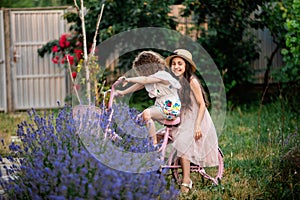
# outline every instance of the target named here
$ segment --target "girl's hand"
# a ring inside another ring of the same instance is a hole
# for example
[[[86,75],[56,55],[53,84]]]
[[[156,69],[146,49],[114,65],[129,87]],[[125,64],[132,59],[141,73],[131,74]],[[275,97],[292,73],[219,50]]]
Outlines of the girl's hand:
[[[195,140],[199,140],[202,136],[202,133],[200,129],[198,129],[197,131],[196,129],[194,136]]]
[[[117,96],[122,96],[120,97],[124,96],[124,95],[123,91],[117,90],[116,90],[114,94],[114,96],[119,97]]]
[[[119,80],[124,84],[121,86],[125,87],[127,85],[128,81],[125,76],[121,76],[118,80]]]

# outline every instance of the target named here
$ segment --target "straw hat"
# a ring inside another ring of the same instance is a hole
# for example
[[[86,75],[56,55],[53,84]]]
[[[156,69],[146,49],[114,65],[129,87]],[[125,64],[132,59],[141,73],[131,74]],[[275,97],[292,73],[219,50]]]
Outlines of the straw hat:
[[[182,49],[178,49],[176,50],[171,54],[173,55],[168,56],[166,59],[166,63],[169,68],[170,66],[170,62],[172,58],[176,57],[180,57],[184,59],[191,64],[192,70],[194,73],[196,70],[196,65],[192,59],[192,55],[188,50]]]

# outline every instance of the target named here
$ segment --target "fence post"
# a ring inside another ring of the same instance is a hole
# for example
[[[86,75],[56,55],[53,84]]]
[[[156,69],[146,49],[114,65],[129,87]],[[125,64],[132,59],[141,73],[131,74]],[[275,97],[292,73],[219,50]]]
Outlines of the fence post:
[[[6,76],[6,80],[7,102],[7,112],[9,113],[14,111],[13,100],[12,82],[12,78],[11,63],[12,62],[11,57],[11,51],[12,51],[11,47],[11,43],[10,22],[10,9],[4,9],[3,12],[4,24],[4,28],[5,48],[5,56]]]

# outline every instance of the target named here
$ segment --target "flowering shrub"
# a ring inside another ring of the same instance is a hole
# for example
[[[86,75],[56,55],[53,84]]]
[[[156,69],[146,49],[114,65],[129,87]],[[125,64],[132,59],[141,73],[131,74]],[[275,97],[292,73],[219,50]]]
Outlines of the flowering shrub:
[[[103,131],[107,126],[111,109],[101,113],[93,113],[98,118],[91,118],[90,115],[83,115],[77,116],[76,113],[72,113],[72,108],[64,107],[59,112],[56,118],[53,114],[40,116],[33,109],[29,113],[32,122],[25,121],[18,125],[17,135],[22,139],[21,146],[13,143],[10,147],[13,155],[18,157],[18,159],[11,156],[8,157],[13,164],[11,167],[7,168],[7,173],[11,175],[16,174],[14,179],[10,178],[7,182],[1,179],[1,184],[9,199],[158,199],[175,199],[178,193],[173,182],[169,183],[166,181],[165,177],[155,171],[151,171],[146,173],[130,173],[113,169],[98,161],[91,152],[101,154],[105,151],[105,139],[103,133],[98,129],[99,125]],[[114,134],[121,133],[123,129],[123,136],[125,135],[123,127],[118,127],[117,120],[124,120],[129,116],[133,116],[135,111],[130,109],[123,104],[119,109],[123,109],[123,114],[114,113],[113,122],[109,125],[110,134]],[[138,151],[144,148],[151,150],[151,144],[144,139],[142,141],[131,138],[130,144],[135,144],[134,151]],[[143,131],[145,127],[132,123],[126,125],[130,131]],[[110,154],[109,159],[115,162],[127,163],[129,161],[121,157],[114,157]],[[130,149],[125,145],[126,141],[119,142],[115,140],[116,146],[118,142],[119,148]],[[88,143],[82,140],[81,134],[88,136],[85,140],[92,140]],[[122,119],[115,119],[121,117],[126,117]],[[128,140],[125,136],[122,140]],[[19,162],[20,165],[15,165]]]
[[[52,48],[52,62],[56,64],[60,63],[64,65],[67,65],[69,60],[69,62],[72,67],[75,63],[76,66],[82,57],[82,52],[83,54],[82,47],[82,43],[75,38],[77,36],[72,36],[71,34],[67,34],[65,33],[64,35],[63,33],[57,42],[58,43],[53,45]],[[76,44],[71,44],[71,42]]]
[[[61,64],[64,66],[68,66],[68,59],[69,61],[71,66],[77,66],[77,65],[83,57],[83,49],[82,51],[83,46],[78,34],[74,33],[63,33],[58,40],[54,40],[50,42],[46,45],[38,50],[39,55],[43,57],[45,53],[53,54],[52,55],[52,62],[56,64]]]

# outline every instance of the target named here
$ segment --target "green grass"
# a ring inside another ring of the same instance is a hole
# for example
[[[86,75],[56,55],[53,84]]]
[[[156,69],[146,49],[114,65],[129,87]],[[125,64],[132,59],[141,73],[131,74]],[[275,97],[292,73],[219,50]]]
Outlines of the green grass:
[[[286,141],[289,136],[297,131],[299,127],[299,119],[296,113],[291,112],[286,104],[282,110],[280,102],[277,102],[264,105],[260,109],[259,105],[245,106],[241,106],[237,107],[233,110],[228,112],[223,133],[219,136],[219,145],[224,153],[225,171],[222,181],[222,186],[216,187],[212,186],[209,182],[203,182],[195,186],[189,195],[183,197],[182,199],[274,199],[271,195],[279,184],[276,181],[274,184],[274,175],[278,169],[280,162],[280,157],[286,153],[291,148],[288,146],[293,146],[297,145],[295,140]],[[200,179],[195,175],[193,176],[194,182]],[[260,123],[258,117],[260,114]],[[274,188],[271,187],[277,184]]]
[[[0,138],[1,142],[3,140],[0,145],[0,155],[5,155],[9,152],[9,148],[8,147],[10,143],[11,145],[11,136],[15,136],[17,135],[16,130],[17,132],[17,124],[18,124],[25,120],[29,119],[28,116],[27,112],[17,112],[19,113],[14,113],[8,114],[4,113],[0,113]]]
[[[284,172],[280,169],[281,157],[287,152],[294,147],[298,148],[299,135],[298,131],[299,125],[299,118],[297,114],[289,109],[288,104],[281,105],[279,101],[261,106],[257,105],[239,106],[228,112],[223,133],[219,137],[219,145],[224,153],[225,171],[221,186],[212,186],[211,182],[204,180],[196,174],[192,174],[194,186],[190,193],[180,199],[273,199],[272,193],[276,193],[283,198],[285,194],[289,194],[289,188],[291,184],[291,179],[282,178]],[[16,135],[17,124],[24,120],[28,119],[26,111],[21,113],[9,114],[0,113],[0,137],[5,140],[5,145],[9,144],[10,135]],[[7,146],[0,145],[0,153],[3,154],[7,151]],[[296,133],[296,138],[288,139],[291,135]],[[292,186],[299,189],[299,182]],[[282,181],[289,182],[287,188]]]

